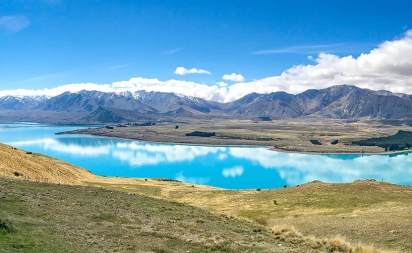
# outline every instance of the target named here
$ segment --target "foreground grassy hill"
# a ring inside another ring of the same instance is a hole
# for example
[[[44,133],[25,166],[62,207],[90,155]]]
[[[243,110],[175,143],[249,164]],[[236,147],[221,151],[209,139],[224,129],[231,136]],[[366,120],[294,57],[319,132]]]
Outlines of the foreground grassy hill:
[[[266,228],[237,219],[232,219],[197,208],[175,202],[166,201],[148,197],[89,187],[58,185],[0,178],[1,189],[0,194],[0,252],[281,252],[286,249],[292,251],[287,244],[281,247]]]
[[[85,170],[46,156],[31,153],[0,144],[0,252],[188,252],[371,252],[382,252],[373,248],[350,246],[362,243],[399,252],[412,252],[410,237],[412,233],[412,187],[372,181],[357,181],[350,184],[330,184],[315,182],[285,189],[236,191],[155,179],[135,179],[98,177]],[[338,234],[348,239],[334,238]],[[274,226],[274,234],[269,232]]]

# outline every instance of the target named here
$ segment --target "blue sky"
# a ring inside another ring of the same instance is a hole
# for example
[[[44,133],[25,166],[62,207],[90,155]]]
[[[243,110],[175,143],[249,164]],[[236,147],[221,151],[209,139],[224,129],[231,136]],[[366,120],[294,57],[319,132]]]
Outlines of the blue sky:
[[[311,88],[322,88],[337,84],[347,83],[373,89],[387,89],[396,92],[407,92],[412,82],[412,54],[412,1],[319,0],[225,1],[207,0],[187,1],[179,0],[123,1],[53,0],[0,0],[0,91],[0,95],[15,93],[18,88],[21,94],[54,94],[67,90],[90,89],[111,90],[135,90],[140,89],[166,91],[172,91],[219,101],[230,101],[253,91],[264,93],[280,90],[296,93]],[[389,63],[380,63],[390,58]]]

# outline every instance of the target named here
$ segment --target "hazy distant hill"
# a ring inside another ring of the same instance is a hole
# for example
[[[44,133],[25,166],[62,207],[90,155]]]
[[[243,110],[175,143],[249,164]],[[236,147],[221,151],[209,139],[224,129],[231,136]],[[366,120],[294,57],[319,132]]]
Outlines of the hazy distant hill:
[[[305,116],[311,116],[344,119],[366,118],[383,119],[398,119],[412,117],[412,96],[405,94],[397,94],[386,91],[374,91],[347,85],[340,85],[318,90],[312,89],[296,95],[283,92],[276,92],[268,94],[259,94],[255,93],[249,94],[233,102],[227,103],[219,103],[173,93],[139,91],[135,92],[109,93],[94,91],[67,92],[51,98],[41,97],[14,97],[10,96],[0,97],[0,118],[7,113],[8,120],[25,120],[22,116],[30,114],[33,119],[37,113],[45,118],[48,113],[61,115],[50,120],[60,121],[63,117],[67,122],[69,113],[73,122],[100,122],[104,123],[132,121],[144,118],[169,117],[226,117],[247,118],[268,117],[273,119],[280,118],[293,118]],[[19,113],[12,113],[12,111],[19,111]]]

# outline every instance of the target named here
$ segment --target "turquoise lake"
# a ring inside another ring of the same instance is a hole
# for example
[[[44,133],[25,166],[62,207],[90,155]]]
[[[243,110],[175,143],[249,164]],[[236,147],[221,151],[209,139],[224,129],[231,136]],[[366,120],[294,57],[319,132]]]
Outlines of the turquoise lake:
[[[412,185],[412,154],[408,153],[385,155],[319,155],[287,153],[270,151],[265,148],[253,147],[237,147],[233,146],[221,147],[194,145],[182,145],[153,143],[80,135],[56,135],[54,133],[82,128],[82,126],[59,126],[28,123],[18,123],[6,124],[2,123],[0,127],[0,142],[29,151],[43,154],[60,159],[84,168],[95,174],[102,176],[136,177],[143,178],[168,178],[195,184],[201,184],[230,189],[264,189],[298,185],[315,180],[327,182],[350,182],[360,179],[372,179],[404,185]]]

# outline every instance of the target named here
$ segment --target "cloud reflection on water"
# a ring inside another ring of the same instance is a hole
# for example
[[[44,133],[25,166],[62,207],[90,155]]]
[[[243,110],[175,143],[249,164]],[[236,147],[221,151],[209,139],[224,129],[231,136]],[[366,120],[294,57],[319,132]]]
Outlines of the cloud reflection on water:
[[[203,184],[203,185],[207,184],[210,180],[210,178],[202,177],[188,177],[183,175],[183,171],[177,174],[175,178],[176,180],[188,183],[197,184]]]
[[[64,154],[71,155],[76,161],[81,157],[97,157],[112,158],[114,164],[122,163],[134,168],[148,166],[165,165],[170,168],[182,170],[174,178],[189,183],[205,184],[219,177],[225,180],[233,178],[252,181],[251,177],[264,173],[266,169],[274,170],[287,185],[295,185],[317,180],[328,182],[351,182],[358,179],[366,179],[371,178],[401,184],[410,184],[412,176],[412,155],[408,154],[396,155],[313,155],[275,152],[263,148],[229,147],[196,146],[149,143],[134,141],[117,140],[106,138],[69,137],[60,137],[58,138],[46,138],[27,141],[16,141],[8,144],[19,147],[35,147],[42,151],[47,150]],[[202,161],[198,167],[192,165],[198,161]],[[158,173],[162,173],[159,168]]]
[[[351,182],[358,179],[368,179],[368,178],[393,182],[398,182],[403,179],[405,184],[412,176],[412,155],[408,154],[400,154],[396,156],[380,155],[374,155],[354,156],[350,159],[341,159],[325,155],[315,155],[275,152],[263,149],[257,149],[252,152],[247,149],[233,147],[229,149],[231,156],[255,162],[267,169],[276,169],[281,177],[291,185],[295,185],[317,180],[328,182]]]
[[[242,176],[243,172],[244,172],[244,168],[241,166],[235,166],[237,167],[227,168],[223,169],[222,171],[222,175],[227,178],[227,177],[231,177],[233,178],[238,176]]]
[[[22,147],[35,146],[39,146],[45,150],[50,150],[61,153],[74,155],[79,156],[86,156],[95,157],[103,155],[110,155],[111,145],[81,145],[73,143],[65,143],[58,139],[44,138],[46,139],[40,139],[29,141],[25,141],[11,142],[10,145],[15,146]]]
[[[178,145],[174,145],[154,144],[138,142],[121,142],[116,145],[117,149],[113,153],[113,157],[114,157],[133,166],[154,165],[162,163],[173,163],[185,161],[191,161],[198,157],[210,154],[216,154],[219,152],[226,152],[227,148],[223,147],[194,146]]]

